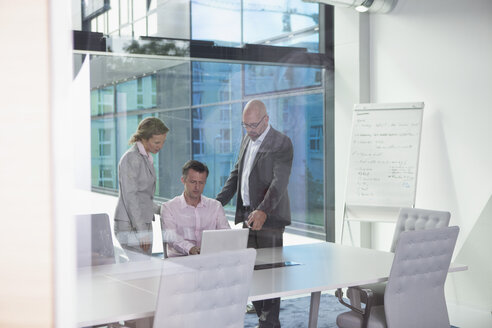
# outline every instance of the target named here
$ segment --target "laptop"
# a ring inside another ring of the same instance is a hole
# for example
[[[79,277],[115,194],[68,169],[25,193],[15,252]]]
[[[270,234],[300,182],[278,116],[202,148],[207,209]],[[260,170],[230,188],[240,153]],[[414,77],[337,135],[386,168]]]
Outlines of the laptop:
[[[238,250],[247,248],[247,242],[249,233],[249,229],[245,228],[246,229],[232,229],[210,230],[203,230],[202,235],[201,249],[200,254],[205,254],[216,253],[221,251],[234,250]]]

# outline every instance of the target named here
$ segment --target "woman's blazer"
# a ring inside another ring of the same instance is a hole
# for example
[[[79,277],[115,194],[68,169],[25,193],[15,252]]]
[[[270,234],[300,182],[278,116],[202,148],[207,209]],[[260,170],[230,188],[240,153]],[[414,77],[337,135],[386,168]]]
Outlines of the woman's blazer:
[[[122,157],[118,165],[119,175],[119,197],[115,213],[115,221],[125,221],[130,222],[132,228],[138,231],[146,230],[148,226],[154,219],[154,213],[159,213],[160,207],[153,202],[156,186],[156,176],[154,166],[149,162],[148,158],[140,153],[135,143]]]

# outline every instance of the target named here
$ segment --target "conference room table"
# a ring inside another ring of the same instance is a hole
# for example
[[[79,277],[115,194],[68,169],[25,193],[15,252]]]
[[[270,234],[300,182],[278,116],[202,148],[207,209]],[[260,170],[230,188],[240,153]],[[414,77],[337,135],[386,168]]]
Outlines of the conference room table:
[[[248,300],[252,301],[280,297],[302,296],[311,293],[310,313],[308,327],[317,327],[318,315],[321,292],[353,286],[386,281],[393,261],[393,253],[326,242],[321,243],[287,246],[279,248],[258,249],[255,265],[263,265],[286,262],[293,265],[258,270],[254,271]],[[82,327],[152,317],[154,314],[161,274],[166,270],[167,260],[151,256],[149,260],[81,268],[78,270],[77,285],[77,326]],[[467,266],[452,263],[448,272],[465,271]]]

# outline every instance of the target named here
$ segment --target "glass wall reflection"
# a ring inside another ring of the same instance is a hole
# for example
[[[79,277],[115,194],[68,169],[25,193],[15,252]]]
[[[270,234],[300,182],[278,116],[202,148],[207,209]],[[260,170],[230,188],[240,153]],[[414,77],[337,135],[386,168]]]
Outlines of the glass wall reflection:
[[[298,224],[305,228],[309,225],[324,227],[324,110],[325,88],[322,77],[325,71],[320,68],[296,66],[193,60],[130,58],[124,59],[107,55],[91,55],[91,72],[98,72],[91,76],[91,103],[92,187],[97,190],[116,193],[118,189],[117,166],[120,158],[129,147],[128,141],[140,121],[147,116],[156,116],[163,120],[170,129],[165,145],[155,158],[154,164],[157,175],[156,196],[167,200],[181,193],[183,188],[180,180],[182,164],[191,158],[206,163],[210,170],[204,194],[209,197],[215,197],[224,184],[237,159],[241,139],[245,132],[241,127],[242,110],[248,99],[259,98],[266,104],[272,126],[290,137],[294,147],[294,159],[289,184],[293,225]],[[132,73],[129,78],[121,80],[120,76],[125,70]],[[233,213],[234,201],[225,208]],[[105,74],[99,74],[105,64]],[[118,77],[110,84],[111,77]]]
[[[294,160],[289,185],[293,228],[313,232],[320,238],[324,238],[325,210],[333,205],[325,203],[325,192],[332,200],[333,186],[326,186],[325,170],[330,173],[331,157],[327,163],[324,150],[333,148],[325,138],[331,138],[331,115],[333,98],[332,73],[302,58],[304,49],[311,53],[325,53],[326,49],[320,49],[319,5],[298,0],[242,0],[220,1],[199,0],[147,1],[107,0],[90,10],[86,7],[97,3],[83,1],[80,6],[73,6],[74,30],[102,33],[103,53],[90,54],[91,108],[91,182],[93,190],[116,195],[119,187],[117,169],[119,159],[129,147],[128,141],[140,121],[147,116],[156,116],[163,120],[170,129],[165,145],[155,158],[154,165],[158,176],[156,195],[165,201],[181,193],[183,189],[180,179],[182,164],[191,158],[204,161],[211,171],[203,194],[213,198],[221,189],[237,159],[240,141],[244,133],[240,125],[242,109],[247,101],[254,98],[262,100],[267,106],[272,126],[288,135],[294,144]],[[207,56],[207,51],[221,49],[230,51],[223,46],[247,49],[270,54],[256,60],[269,60],[265,62],[242,61],[240,56],[235,60],[192,58],[190,56]],[[268,46],[285,46],[290,48],[281,54],[288,57],[277,58],[276,48]],[[87,55],[75,54],[74,62],[80,64]],[[235,197],[225,210],[233,212]],[[303,63],[299,64],[275,64],[281,58],[283,63]]]
[[[176,39],[213,41],[217,45],[233,47],[240,47],[246,44],[259,44],[305,48],[310,52],[319,52],[319,4],[309,3],[299,0],[234,0],[222,1],[200,0],[175,0],[171,1],[157,0],[140,0],[136,1],[120,0],[110,0],[109,5],[101,8],[100,12],[90,13],[86,12],[91,2],[83,1],[81,11],[87,13],[80,15],[82,19],[80,24],[90,31],[103,33],[112,37],[154,37]]]

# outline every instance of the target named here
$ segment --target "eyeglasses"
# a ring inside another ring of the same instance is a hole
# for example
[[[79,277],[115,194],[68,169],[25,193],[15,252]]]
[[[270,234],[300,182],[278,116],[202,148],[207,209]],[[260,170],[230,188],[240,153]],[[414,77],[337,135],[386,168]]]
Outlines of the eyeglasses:
[[[242,122],[241,123],[242,127],[252,129],[256,129],[261,123],[266,116],[267,115],[264,115],[259,122],[255,123],[248,123],[250,124]]]

